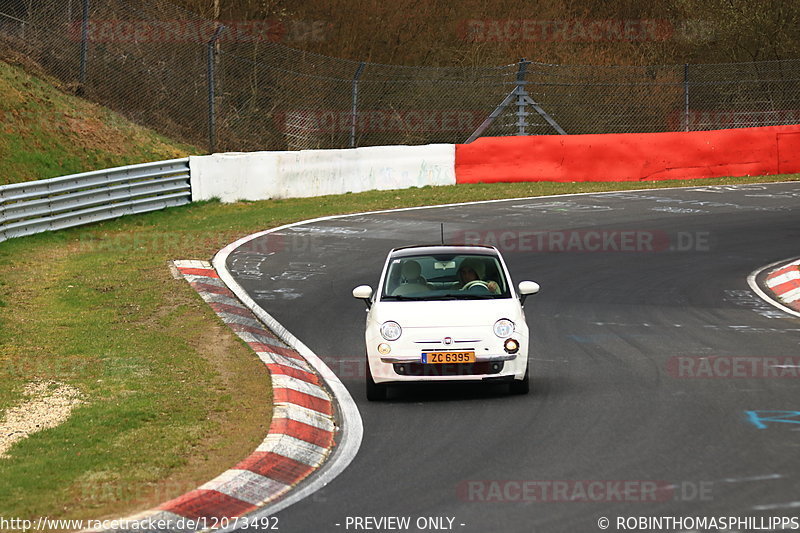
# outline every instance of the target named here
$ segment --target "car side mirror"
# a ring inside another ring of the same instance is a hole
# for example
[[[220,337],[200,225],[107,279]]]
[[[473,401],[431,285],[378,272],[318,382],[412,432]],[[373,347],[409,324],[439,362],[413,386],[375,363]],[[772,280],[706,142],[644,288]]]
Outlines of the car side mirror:
[[[371,308],[371,300],[373,293],[373,291],[371,287],[367,285],[362,285],[353,289],[352,293],[354,298],[364,300],[367,308]]]
[[[540,289],[540,285],[538,283],[531,281],[523,281],[519,283],[519,291],[521,303],[524,305],[525,299],[530,295],[538,293]]]

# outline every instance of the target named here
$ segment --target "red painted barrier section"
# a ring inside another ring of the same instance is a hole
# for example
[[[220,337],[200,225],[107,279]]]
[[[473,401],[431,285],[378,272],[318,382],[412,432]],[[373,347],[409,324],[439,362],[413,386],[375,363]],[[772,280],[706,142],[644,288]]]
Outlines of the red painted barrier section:
[[[469,145],[456,145],[456,183],[540,181],[631,181],[708,178],[730,176],[765,175],[800,172],[800,125],[672,133],[568,135],[480,138]]]

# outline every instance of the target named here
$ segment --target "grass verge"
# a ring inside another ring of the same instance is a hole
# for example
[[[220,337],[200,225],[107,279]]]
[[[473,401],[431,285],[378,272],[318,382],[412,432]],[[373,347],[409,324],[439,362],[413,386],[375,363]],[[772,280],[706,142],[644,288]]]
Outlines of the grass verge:
[[[492,199],[598,191],[800,180],[800,175],[791,176],[635,183],[552,183],[482,184],[377,192],[315,198],[224,204],[209,202],[52,233],[41,234],[0,243],[0,411],[21,402],[25,385],[33,380],[53,380],[80,390],[84,401],[64,424],[35,434],[11,447],[10,458],[0,460],[0,516],[32,519],[41,516],[84,519],[124,515],[153,506],[202,484],[250,453],[267,432],[270,416],[271,393],[267,373],[253,353],[230,333],[185,282],[172,279],[165,263],[172,259],[208,259],[222,246],[244,235],[286,223],[321,216],[393,208]]]

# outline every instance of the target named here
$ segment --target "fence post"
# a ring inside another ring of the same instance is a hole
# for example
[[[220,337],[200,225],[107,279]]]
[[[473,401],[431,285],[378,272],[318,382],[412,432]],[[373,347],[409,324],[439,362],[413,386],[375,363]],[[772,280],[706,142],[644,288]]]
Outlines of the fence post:
[[[365,62],[362,61],[357,68],[353,79],[352,88],[352,96],[351,119],[350,140],[349,144],[350,148],[355,148],[356,140],[357,111],[358,95],[358,85],[360,77],[365,67]]]
[[[690,111],[689,104],[689,65],[684,63],[684,131],[688,132],[689,130]]]
[[[527,127],[526,116],[529,114],[526,112],[527,100],[527,92],[525,88],[526,81],[525,80],[527,66],[530,62],[525,60],[524,58],[520,58],[518,66],[518,70],[516,80],[517,104],[518,109],[516,114],[518,118],[517,123],[518,130],[517,135],[522,136],[527,135],[525,128]]]
[[[78,93],[82,95],[85,91],[85,86],[87,79],[88,47],[88,39],[89,23],[90,9],[89,0],[83,0],[82,5],[82,16],[81,39],[80,57],[79,78],[79,84]]]
[[[214,154],[216,146],[216,120],[215,97],[215,46],[220,35],[225,28],[223,25],[219,25],[207,45],[207,66],[208,100],[208,125],[209,147],[209,152]]]

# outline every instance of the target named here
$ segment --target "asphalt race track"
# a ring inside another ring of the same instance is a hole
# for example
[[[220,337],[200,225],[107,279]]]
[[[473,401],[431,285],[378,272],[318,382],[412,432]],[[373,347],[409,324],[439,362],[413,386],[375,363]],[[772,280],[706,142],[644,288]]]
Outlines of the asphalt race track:
[[[617,532],[617,517],[800,517],[800,362],[800,321],[758,299],[747,286],[746,276],[763,265],[800,255],[800,183],[780,184],[692,188],[538,198],[352,216],[297,226],[248,243],[229,256],[228,267],[250,295],[336,371],[355,399],[364,421],[364,436],[358,455],[346,470],[322,490],[276,514],[281,532],[397,531],[520,532],[596,532],[603,516]],[[532,394],[508,397],[502,384],[490,388],[460,384],[415,386],[392,393],[387,403],[367,403],[364,390],[364,305],[350,296],[354,286],[366,283],[375,287],[388,249],[398,246],[439,242],[441,222],[448,242],[471,241],[498,245],[516,282],[528,279],[541,283],[542,291],[527,300],[526,311],[531,333]],[[407,526],[388,517],[409,518]]]

